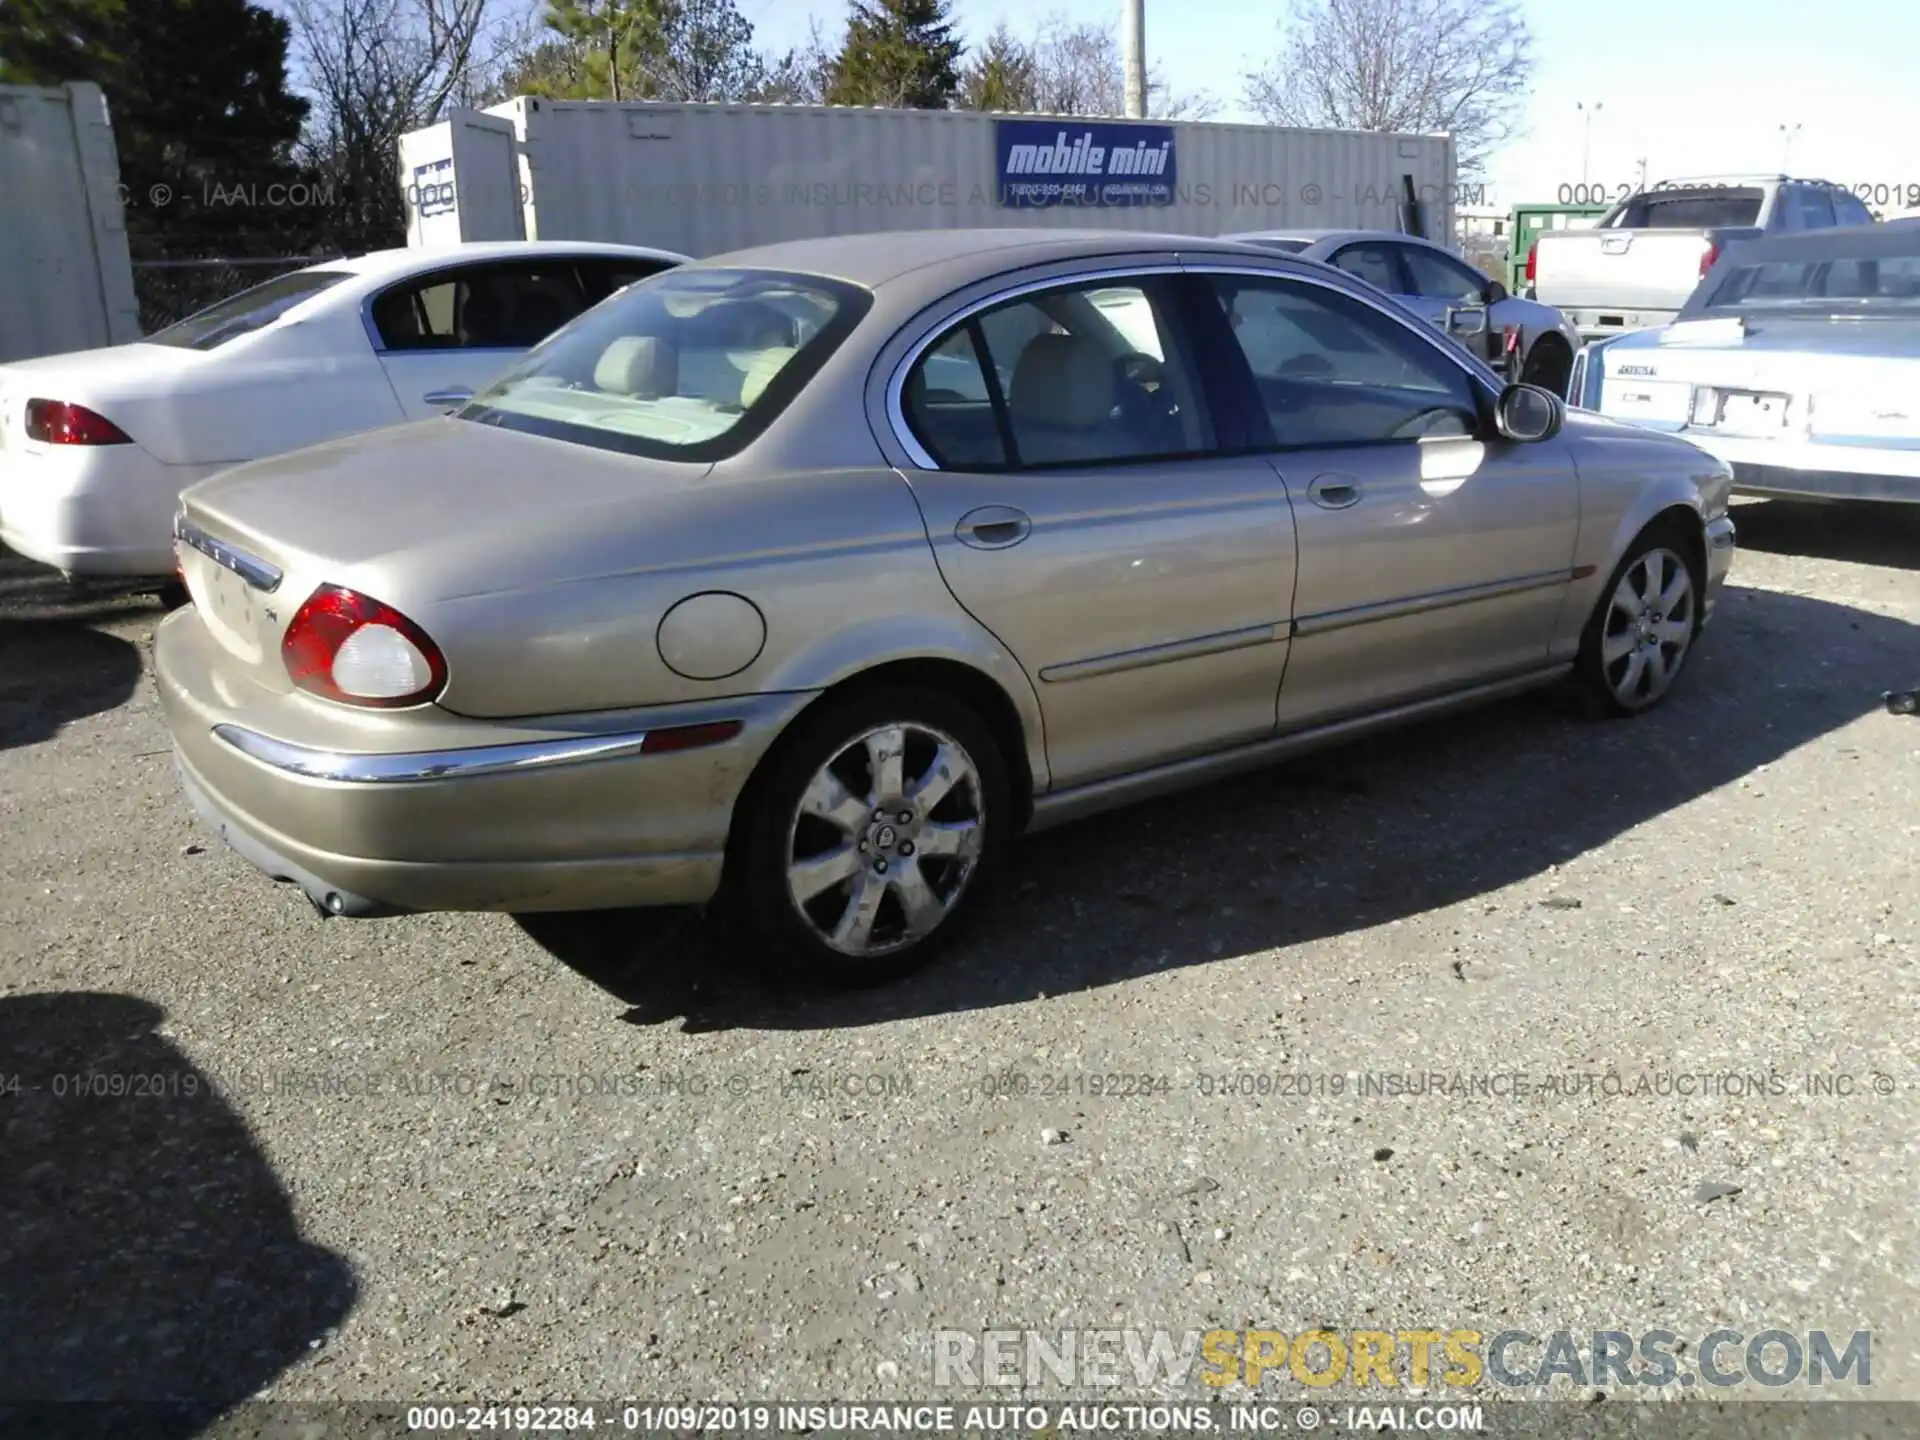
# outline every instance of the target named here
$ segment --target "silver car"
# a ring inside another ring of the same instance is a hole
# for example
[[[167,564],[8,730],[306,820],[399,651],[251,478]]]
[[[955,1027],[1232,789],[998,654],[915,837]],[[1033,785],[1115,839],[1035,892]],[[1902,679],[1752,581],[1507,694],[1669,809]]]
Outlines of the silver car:
[[[1502,374],[1565,394],[1572,363],[1582,343],[1578,330],[1554,307],[1510,294],[1502,283],[1488,277],[1442,246],[1415,236],[1388,231],[1302,229],[1285,231],[1250,232],[1224,237],[1330,264],[1371,284],[1450,333]]]
[[[1567,678],[1601,712],[1631,716],[1659,703],[1683,668],[1732,560],[1727,468],[1686,443],[1566,409],[1542,389],[1511,386],[1390,299],[1335,269],[1230,243],[1181,237],[1021,230],[872,235],[797,242],[705,260],[639,283],[574,321],[458,414],[257,462],[190,488],[176,527],[191,604],[159,627],[154,664],[186,794],[234,848],[335,916],[443,909],[526,911],[724,902],[769,953],[838,981],[869,981],[913,963],[953,936],[1016,835],[1386,727]]]
[[[1576,394],[1582,407],[1682,436],[1734,465],[1736,488],[1759,495],[1920,502],[1920,228],[1878,225],[1792,236],[1735,247],[1704,278],[1675,323],[1591,344],[1577,365]]]

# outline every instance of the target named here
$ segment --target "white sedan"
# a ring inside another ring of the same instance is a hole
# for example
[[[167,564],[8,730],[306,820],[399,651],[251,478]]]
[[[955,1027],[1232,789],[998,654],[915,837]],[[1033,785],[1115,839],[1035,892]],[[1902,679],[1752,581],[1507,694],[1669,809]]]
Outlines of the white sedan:
[[[502,242],[378,252],[289,273],[247,290],[137,342],[0,366],[0,544],[76,578],[163,580],[175,571],[170,528],[182,489],[227,466],[455,408],[540,340],[612,292],[688,258],[663,250],[592,243]]]

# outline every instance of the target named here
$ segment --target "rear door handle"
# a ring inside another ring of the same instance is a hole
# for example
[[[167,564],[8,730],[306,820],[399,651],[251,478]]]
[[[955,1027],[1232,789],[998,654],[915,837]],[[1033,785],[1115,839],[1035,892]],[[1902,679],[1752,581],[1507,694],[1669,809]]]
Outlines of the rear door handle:
[[[427,392],[422,398],[423,404],[440,407],[450,407],[464,404],[471,401],[473,394],[472,390],[463,388],[451,388]]]
[[[1308,498],[1315,504],[1323,508],[1336,510],[1347,508],[1358,502],[1361,497],[1361,492],[1358,482],[1351,476],[1331,474],[1316,477],[1308,487]]]
[[[1009,506],[991,505],[970,511],[960,519],[956,527],[956,539],[972,548],[987,550],[1004,549],[1018,544],[1028,537],[1032,529],[1032,520],[1026,513]]]

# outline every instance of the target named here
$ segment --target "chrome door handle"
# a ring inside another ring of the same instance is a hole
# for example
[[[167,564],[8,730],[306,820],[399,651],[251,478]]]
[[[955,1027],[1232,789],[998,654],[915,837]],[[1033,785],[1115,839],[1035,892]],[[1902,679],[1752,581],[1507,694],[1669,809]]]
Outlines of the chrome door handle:
[[[1324,475],[1316,478],[1308,487],[1308,497],[1314,504],[1327,509],[1345,509],[1358,502],[1361,497],[1361,491],[1357,481],[1350,477],[1337,475]]]
[[[1032,519],[1023,512],[1009,506],[993,505],[971,511],[961,518],[956,527],[956,539],[972,548],[990,550],[1008,548],[1021,542],[1031,534]]]
[[[428,392],[422,398],[423,403],[432,406],[451,407],[465,404],[473,398],[473,390],[462,388],[451,388]]]

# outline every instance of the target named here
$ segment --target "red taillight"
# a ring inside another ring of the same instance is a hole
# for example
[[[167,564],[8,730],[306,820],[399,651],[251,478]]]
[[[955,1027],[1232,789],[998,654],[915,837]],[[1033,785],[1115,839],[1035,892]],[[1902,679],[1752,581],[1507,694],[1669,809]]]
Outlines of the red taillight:
[[[438,647],[416,624],[388,605],[343,587],[322,585],[299,607],[283,638],[281,657],[295,686],[334,701],[380,708],[396,708],[424,703],[436,697],[447,681],[447,665]]]
[[[109,420],[88,408],[73,403],[35,398],[27,400],[25,433],[29,440],[49,445],[120,445],[133,443],[128,436]]]
[[[1710,243],[1702,255],[1699,270],[1699,275],[1702,279],[1707,275],[1720,255],[1720,246],[1716,243]]]
[[[1536,280],[1537,266],[1537,241],[1529,249],[1526,260],[1524,276],[1526,281],[1530,284]]]

